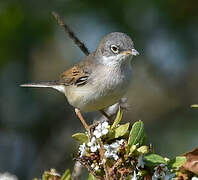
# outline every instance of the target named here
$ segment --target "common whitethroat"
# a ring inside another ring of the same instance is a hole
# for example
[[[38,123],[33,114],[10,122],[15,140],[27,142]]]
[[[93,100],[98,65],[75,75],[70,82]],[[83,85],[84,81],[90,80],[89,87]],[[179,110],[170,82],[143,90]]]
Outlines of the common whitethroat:
[[[70,105],[74,106],[77,114],[81,119],[82,117],[79,110],[86,112],[95,111],[99,110],[102,114],[108,117],[106,113],[105,115],[104,109],[114,104],[120,100],[126,92],[130,84],[132,77],[132,72],[131,61],[133,56],[139,55],[138,51],[134,47],[132,39],[127,35],[123,33],[119,32],[115,32],[108,34],[103,38],[95,51],[91,53],[80,62],[64,72],[63,72],[58,80],[45,82],[33,83],[22,84],[21,87],[43,87],[52,88],[64,93]]]

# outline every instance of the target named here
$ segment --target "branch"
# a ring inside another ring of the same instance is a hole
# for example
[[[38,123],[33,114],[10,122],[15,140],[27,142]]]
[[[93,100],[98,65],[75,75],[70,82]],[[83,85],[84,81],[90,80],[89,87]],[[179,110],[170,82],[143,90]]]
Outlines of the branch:
[[[88,171],[98,179],[101,180],[106,180],[104,178],[98,175],[97,175],[95,171],[91,169],[90,165],[85,161],[87,160],[82,161],[84,160],[77,158],[75,158],[75,160],[80,162],[83,167],[84,165],[85,169],[86,167]]]
[[[86,130],[88,131],[86,132],[90,132],[90,128],[88,124],[86,122],[81,113],[79,109],[75,108],[75,112],[78,117]]]
[[[99,154],[100,152],[100,159],[103,165],[103,166],[105,173],[105,180],[111,180],[109,173],[109,168],[106,163],[106,159],[104,155],[105,149],[104,151],[104,146],[101,140],[99,138],[98,140],[100,147]]]
[[[65,34],[66,32],[69,36],[79,48],[83,51],[85,55],[89,55],[89,53],[88,49],[85,45],[85,44],[81,42],[69,27],[68,25],[64,23],[63,19],[59,16],[60,15],[55,12],[52,12],[52,14],[58,22],[58,24],[64,28]]]

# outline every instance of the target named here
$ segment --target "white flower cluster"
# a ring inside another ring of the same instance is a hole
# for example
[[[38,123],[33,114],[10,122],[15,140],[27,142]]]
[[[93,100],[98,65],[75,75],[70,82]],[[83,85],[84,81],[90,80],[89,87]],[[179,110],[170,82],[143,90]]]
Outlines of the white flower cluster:
[[[196,176],[192,177],[192,179],[190,180],[198,180],[198,177],[194,177]]]
[[[86,154],[87,148],[89,147],[91,152],[96,152],[100,147],[100,146],[97,141],[97,138],[99,138],[105,135],[109,132],[108,127],[109,129],[109,125],[108,122],[105,121],[105,122],[98,124],[98,127],[97,125],[93,133],[94,136],[92,137],[90,142],[87,143],[87,145],[84,143],[80,145],[79,149],[80,157],[85,156]]]
[[[157,179],[168,180],[173,179],[174,176],[175,178],[175,174],[170,172],[167,167],[167,166],[163,164],[159,164],[161,165],[155,167],[154,170],[155,170],[153,176],[152,175],[152,180],[159,180]]]
[[[95,170],[95,171],[99,170],[99,166],[94,164],[94,162],[91,166],[91,168]]]
[[[100,145],[98,143],[96,138],[94,137],[93,136],[90,142],[89,141],[87,145],[88,145],[89,148],[90,146],[90,151],[92,152],[96,152],[100,147]]]
[[[108,122],[105,121],[105,122],[99,124],[95,129],[93,133],[93,135],[97,138],[103,137],[102,136],[107,134],[109,130],[108,131],[109,126]]]
[[[87,145],[84,143],[80,145],[79,149],[80,157],[85,156],[86,154],[87,149],[89,148],[91,152],[96,152],[100,147],[100,146],[97,141],[97,138],[103,137],[102,136],[107,134],[109,132],[108,127],[109,129],[109,125],[108,122],[105,121],[105,122],[98,124],[98,127],[97,125],[93,133],[94,136],[91,138],[90,142],[87,143]]]
[[[118,160],[119,157],[118,157],[117,153],[119,149],[120,145],[121,145],[125,142],[124,141],[122,138],[120,141],[117,141],[109,145],[110,144],[105,144],[104,147],[105,151],[106,149],[105,156],[107,158],[114,158],[114,160]]]
[[[84,143],[80,145],[79,149],[80,157],[85,156],[87,151],[88,146],[89,147],[91,152],[96,152],[100,147],[100,145],[98,143],[96,138],[94,137],[92,137],[91,141],[87,143],[87,145]]]
[[[18,180],[18,178],[14,175],[7,172],[3,173],[0,173],[0,180]]]
[[[80,154],[80,158],[81,157],[86,155],[86,144],[84,142],[81,146],[80,144],[79,150]]]

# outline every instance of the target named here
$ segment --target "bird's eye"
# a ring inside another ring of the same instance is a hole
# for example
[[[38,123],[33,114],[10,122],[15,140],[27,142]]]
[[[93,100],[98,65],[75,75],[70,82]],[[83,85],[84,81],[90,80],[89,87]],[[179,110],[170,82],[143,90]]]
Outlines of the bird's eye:
[[[114,45],[111,45],[111,51],[116,54],[120,51],[119,50],[118,46]]]

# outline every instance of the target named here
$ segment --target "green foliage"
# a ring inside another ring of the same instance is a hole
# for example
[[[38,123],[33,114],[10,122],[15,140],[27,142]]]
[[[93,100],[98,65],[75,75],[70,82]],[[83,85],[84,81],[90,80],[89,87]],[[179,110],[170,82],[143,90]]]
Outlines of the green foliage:
[[[77,141],[82,144],[79,149],[78,155],[76,159],[84,166],[88,169],[90,173],[87,180],[93,180],[102,179],[105,177],[109,177],[106,179],[114,179],[115,177],[118,179],[133,179],[131,178],[138,179],[136,178],[144,179],[146,176],[151,178],[155,176],[166,179],[179,178],[181,175],[180,169],[181,169],[186,161],[186,156],[178,156],[171,160],[170,160],[159,155],[153,153],[153,149],[145,144],[145,138],[144,125],[142,121],[138,121],[134,123],[129,134],[129,123],[124,124],[120,124],[122,116],[122,112],[120,108],[114,122],[111,126],[106,122],[99,122],[102,124],[97,124],[85,133],[77,133],[72,136]],[[71,180],[71,174],[69,170],[66,170],[62,177],[59,177],[57,173],[53,171],[48,172],[44,172],[42,179],[45,180],[49,180],[50,177],[55,176],[61,180]],[[114,177],[111,177],[112,173]]]
[[[84,133],[78,133],[73,135],[72,137],[81,143],[87,143],[79,149],[81,156],[77,158],[86,167],[91,166],[88,168],[90,172],[88,180],[95,179],[94,175],[100,176],[102,178],[108,174],[115,173],[117,178],[121,178],[123,173],[125,173],[125,178],[130,179],[137,174],[134,174],[134,170],[139,171],[139,176],[143,177],[146,175],[156,173],[163,171],[166,176],[170,178],[176,176],[172,172],[177,172],[185,162],[186,158],[182,156],[179,156],[170,161],[157,154],[154,154],[150,146],[145,145],[145,138],[144,125],[142,121],[140,120],[134,123],[129,134],[129,123],[124,124],[120,124],[122,117],[123,113],[121,109],[119,109],[116,117],[112,125],[108,126],[110,128],[106,129],[108,133],[100,134],[99,138],[95,138],[94,142],[90,141],[94,136],[95,128],[93,128],[90,132]],[[89,159],[89,163],[87,165],[84,161],[84,159]],[[105,164],[100,161],[105,158]],[[116,163],[120,164],[115,166]],[[101,129],[101,133],[102,131],[105,129]],[[90,142],[88,145],[88,140]],[[98,128],[96,128],[99,132]]]
[[[59,180],[60,174],[57,173],[55,169],[50,169],[50,171],[45,171],[42,176],[42,180],[49,180],[53,178],[58,178]]]
[[[147,154],[149,152],[148,147],[149,146],[144,145],[142,146],[137,149],[137,153],[138,152],[142,154]]]
[[[71,173],[69,169],[68,168],[62,176],[58,173],[57,173],[55,169],[50,169],[50,171],[45,171],[42,176],[42,180],[53,180],[51,179],[58,180],[72,180],[72,178]],[[37,180],[37,178],[33,178],[36,180]]]
[[[136,145],[132,145],[129,150],[129,155],[132,155],[133,151],[134,153],[137,148]]]
[[[122,118],[123,114],[123,111],[119,108],[118,112],[114,121],[111,127],[111,129],[114,129],[116,126],[117,128],[117,126],[120,122]]]
[[[90,172],[89,175],[88,180],[98,180],[98,179],[94,177]]]
[[[72,180],[70,170],[68,168],[63,175],[62,174],[61,180]]]
[[[88,139],[89,140],[87,135],[84,133],[75,133],[77,134],[73,134],[72,137],[73,138],[81,144],[84,143],[88,143]]]
[[[178,156],[173,159],[168,163],[168,167],[172,169],[177,169],[181,167],[186,161],[186,157],[184,156]]]
[[[137,121],[139,122],[135,122],[133,125],[129,135],[128,144],[130,148],[133,145],[137,145],[135,144],[141,145],[142,145],[142,144],[144,140],[145,135],[144,130],[144,125],[142,121]]]
[[[145,155],[143,160],[147,166],[156,166],[162,164],[167,164],[163,157],[159,155],[155,154],[147,154],[149,155]]]
[[[140,120],[134,123],[129,134],[129,123],[124,124],[120,124],[122,117],[123,113],[121,109],[119,109],[116,117],[112,125],[108,126],[106,130],[104,130],[109,132],[102,134],[104,129],[98,129],[98,123],[96,130],[101,133],[99,138],[94,137],[95,131],[95,126],[90,132],[84,133],[77,133],[72,136],[76,140],[81,143],[85,143],[79,150],[80,155],[79,160],[85,167],[89,167],[90,174],[88,180],[96,179],[95,174],[98,177],[102,178],[114,172],[117,178],[121,178],[124,172],[126,178],[130,179],[134,176],[136,176],[136,172],[134,175],[134,170],[139,171],[139,176],[145,177],[145,175],[152,174],[156,171],[156,173],[159,171],[164,171],[164,174],[167,174],[167,177],[171,177],[176,176],[169,171],[172,170],[177,171],[183,165],[185,161],[185,157],[177,157],[173,160],[169,161],[157,154],[153,154],[152,150],[149,146],[145,145],[145,138],[144,125],[142,121]],[[85,159],[89,159],[89,162],[85,163]],[[104,158],[106,163],[102,162]],[[92,142],[93,137],[95,138]],[[102,122],[101,125],[102,128]]]
[[[130,123],[126,123],[126,124],[121,125],[114,129],[110,131],[108,137],[110,138],[108,140],[114,139],[124,136],[128,131],[128,130]]]

